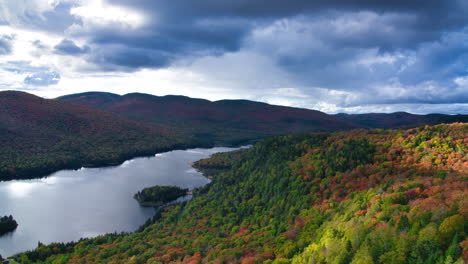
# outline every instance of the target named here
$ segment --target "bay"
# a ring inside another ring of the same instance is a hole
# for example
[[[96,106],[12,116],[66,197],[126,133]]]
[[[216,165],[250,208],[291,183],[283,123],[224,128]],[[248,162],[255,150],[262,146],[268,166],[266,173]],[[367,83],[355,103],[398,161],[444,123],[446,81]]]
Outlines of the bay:
[[[129,160],[118,166],[98,168],[84,168],[77,170],[62,170],[40,179],[26,180],[17,180],[0,182],[0,215],[13,215],[19,226],[15,231],[0,237],[0,254],[4,257],[35,248],[39,241],[44,243],[76,241],[85,237],[94,237],[102,234],[116,232],[132,232],[154,215],[155,209],[140,207],[132,196],[138,191],[146,187],[157,185],[173,185],[191,189],[205,185],[211,181],[188,164],[209,156],[214,153],[233,150],[236,148],[214,147],[216,148],[180,150],[157,154],[153,157],[137,158]]]

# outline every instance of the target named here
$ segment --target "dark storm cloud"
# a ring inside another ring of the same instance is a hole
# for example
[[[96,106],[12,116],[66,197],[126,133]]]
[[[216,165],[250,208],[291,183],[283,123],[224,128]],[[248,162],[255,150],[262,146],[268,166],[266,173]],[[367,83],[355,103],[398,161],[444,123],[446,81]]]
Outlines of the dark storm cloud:
[[[180,51],[191,51],[195,52],[204,49],[215,49],[230,51],[238,50],[240,48],[241,40],[251,27],[248,22],[235,19],[225,19],[217,20],[203,19],[205,20],[196,21],[190,24],[181,21],[168,24],[149,25],[133,31],[121,30],[114,28],[105,28],[97,30],[90,40],[96,44],[123,44],[131,47],[156,49],[176,53]]]
[[[383,51],[395,50],[415,47],[420,43],[438,39],[443,32],[461,27],[467,23],[468,4],[462,0],[441,1],[437,0],[376,0],[321,0],[317,1],[299,0],[288,1],[276,0],[245,0],[229,1],[207,0],[185,1],[180,0],[164,1],[142,0],[110,0],[109,3],[130,8],[146,14],[149,21],[144,27],[129,31],[111,27],[90,30],[90,43],[102,47],[96,49],[96,53],[91,55],[90,60],[96,63],[102,62],[105,69],[115,61],[117,66],[125,66],[129,69],[138,69],[142,67],[166,67],[178,58],[214,54],[237,51],[241,49],[245,39],[255,28],[283,18],[306,17],[312,19],[332,19],[345,13],[354,14],[367,11],[380,15],[384,15],[381,24],[370,25],[366,32],[354,35],[338,34],[331,35],[321,34],[329,46],[363,48],[376,47]],[[282,63],[298,67],[304,66],[301,61],[288,60],[288,58],[282,58]],[[123,44],[136,53],[133,59],[131,53],[118,47]],[[144,51],[149,52],[149,58],[143,60],[139,55]],[[121,58],[129,54],[127,66]],[[109,51],[116,47],[114,51]]]
[[[166,18],[174,19],[178,18],[183,19],[198,17],[216,16],[221,17],[231,16],[244,17],[281,17],[313,12],[320,11],[324,9],[351,10],[360,10],[395,11],[401,12],[410,11],[430,11],[443,12],[447,10],[452,10],[454,6],[464,5],[463,0],[450,1],[428,0],[381,0],[377,1],[373,0],[317,0],[313,1],[303,0],[293,0],[289,1],[277,0],[258,0],[254,1],[250,0],[225,1],[211,0],[199,0],[189,1],[179,0],[163,1],[141,0],[110,0],[111,3],[138,8],[144,11],[157,12]]]
[[[0,55],[6,55],[11,53],[12,51],[12,45],[14,38],[13,36],[9,35],[0,35]]]
[[[75,44],[72,40],[64,39],[58,44],[54,47],[54,49],[55,53],[63,55],[79,55],[87,53],[90,51],[90,48],[87,46],[80,47]]]
[[[374,11],[380,13],[390,13],[411,14],[418,18],[409,25],[400,24],[403,30],[407,26],[418,28],[423,31],[445,30],[459,27],[468,21],[466,14],[468,3],[464,0],[449,0],[445,1],[435,0],[361,0],[317,0],[313,1],[307,0],[293,0],[289,1],[277,0],[258,0],[254,1],[248,0],[227,1],[207,0],[186,1],[182,0],[161,1],[143,0],[111,0],[109,2],[138,9],[143,12],[150,14],[157,14],[156,21],[192,21],[202,18],[223,18],[230,17],[245,18],[250,20],[263,19],[274,19],[299,15],[308,15],[321,13],[332,10],[337,11]]]
[[[120,45],[106,45],[105,48],[101,48],[94,52],[89,61],[99,66],[101,70],[108,71],[115,71],[130,72],[142,68],[161,68],[169,65],[173,55],[167,52],[152,49],[140,48],[136,48]]]
[[[105,69],[113,69],[112,64],[118,67],[124,67],[130,71],[144,67],[157,68],[167,67],[177,59],[189,57],[197,57],[205,55],[215,55],[239,50],[245,36],[249,33],[253,26],[250,21],[226,18],[217,20],[203,19],[187,23],[183,21],[168,23],[150,24],[134,30],[121,29],[113,27],[102,27],[86,32],[89,42],[93,46],[93,50],[88,59]],[[82,32],[76,36],[82,36]]]
[[[427,80],[449,80],[457,77],[458,76],[463,76],[468,74],[468,67],[467,63],[468,59],[468,25],[464,30],[446,35],[438,41],[429,43],[424,43],[417,51],[418,53],[411,65],[407,70],[401,72],[400,77],[401,81],[406,83],[413,84]]]

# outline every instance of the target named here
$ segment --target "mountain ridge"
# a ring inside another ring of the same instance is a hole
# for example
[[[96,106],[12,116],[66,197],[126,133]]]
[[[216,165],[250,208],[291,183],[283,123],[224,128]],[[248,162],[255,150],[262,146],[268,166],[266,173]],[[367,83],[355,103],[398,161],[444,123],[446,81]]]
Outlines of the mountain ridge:
[[[228,137],[231,142],[241,141],[250,138],[257,139],[272,135],[316,131],[333,131],[360,128],[361,126],[316,110],[273,105],[247,100],[225,100],[213,101],[183,96],[158,96],[146,94],[140,94],[112,95],[96,93],[84,93],[59,97],[57,100],[80,104],[114,113],[130,119],[153,124],[163,124],[169,126],[174,126],[191,136],[196,140],[204,142],[207,138],[216,142],[224,142]]]
[[[346,113],[328,114],[326,115],[332,116],[345,121],[349,121],[347,125],[353,124],[355,128],[361,127],[364,128],[395,128],[399,127],[403,128],[416,127],[422,125],[433,125],[441,123],[468,122],[468,114],[455,114],[455,115],[435,113],[425,114],[415,114],[401,111],[390,113],[373,113],[351,114]],[[162,102],[166,99],[172,99],[168,101],[173,101],[177,99],[182,99],[186,102],[198,102],[205,106],[210,103],[214,105],[224,106],[255,105],[260,105],[268,107],[280,107],[283,109],[294,109],[297,111],[309,111],[317,113],[325,113],[312,109],[283,106],[243,99],[225,99],[212,101],[206,99],[196,98],[180,95],[169,95],[159,96],[142,93],[129,93],[122,95],[104,92],[86,92],[75,94],[67,95],[56,98],[58,100],[72,102],[80,104],[84,104],[95,108],[106,109],[108,105],[110,103],[127,98],[135,97],[156,99]],[[113,98],[100,105],[99,101],[94,101],[91,99],[101,97]],[[113,111],[112,108],[107,110]]]

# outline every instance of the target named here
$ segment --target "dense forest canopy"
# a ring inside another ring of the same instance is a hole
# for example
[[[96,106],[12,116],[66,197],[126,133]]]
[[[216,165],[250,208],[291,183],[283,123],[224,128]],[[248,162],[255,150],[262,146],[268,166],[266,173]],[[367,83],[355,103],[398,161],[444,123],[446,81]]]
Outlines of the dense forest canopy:
[[[70,244],[41,245],[35,250],[14,257],[22,263],[259,263],[404,263],[462,263],[468,260],[467,218],[468,214],[468,124],[454,124],[421,127],[407,130],[355,130],[348,132],[306,134],[270,137],[259,142],[251,148],[224,154],[218,154],[194,164],[213,179],[211,183],[194,191],[194,198],[190,202],[165,208],[156,222],[135,233],[118,235],[107,235]]]
[[[0,217],[0,236],[7,233],[12,231],[16,229],[18,225],[16,221],[11,214],[10,216],[6,216]]]
[[[0,92],[0,181],[20,178],[42,177],[59,169],[70,168],[79,168],[83,166],[99,166],[117,164],[135,156],[151,155],[157,152],[184,146],[183,138],[162,128],[146,125],[118,117],[113,114],[90,108],[58,101],[45,99],[22,92]]]
[[[133,197],[143,206],[150,206],[157,207],[169,202],[173,201],[182,196],[186,195],[189,189],[185,189],[175,186],[152,186],[154,187],[149,187],[137,192]]]

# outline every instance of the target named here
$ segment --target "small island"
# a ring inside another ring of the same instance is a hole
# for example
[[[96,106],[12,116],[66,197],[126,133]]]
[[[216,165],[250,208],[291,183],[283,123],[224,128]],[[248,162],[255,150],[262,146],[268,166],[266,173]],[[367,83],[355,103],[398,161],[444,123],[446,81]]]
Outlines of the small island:
[[[158,186],[148,187],[150,188],[145,188],[141,191],[137,192],[133,197],[139,202],[141,206],[148,207],[158,207],[164,205],[164,204],[175,200],[180,197],[184,196],[188,193],[188,189],[183,189],[179,187],[175,186]]]
[[[10,215],[8,216],[0,217],[0,235],[10,232],[16,229],[18,225],[16,221],[13,219],[12,215]]]

